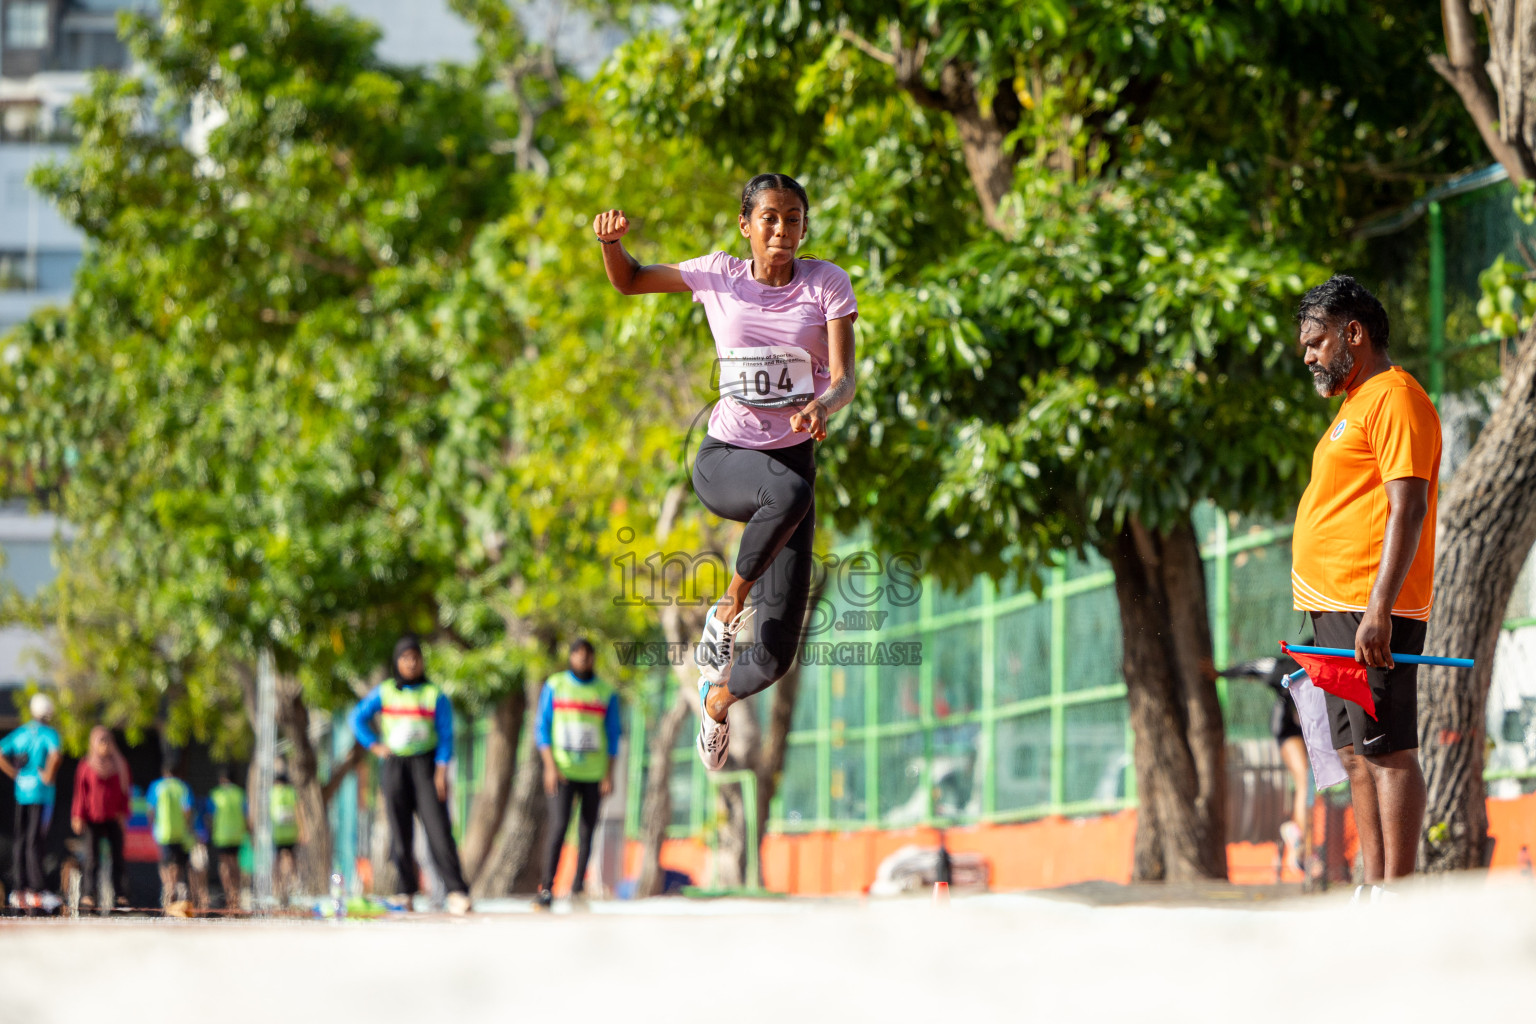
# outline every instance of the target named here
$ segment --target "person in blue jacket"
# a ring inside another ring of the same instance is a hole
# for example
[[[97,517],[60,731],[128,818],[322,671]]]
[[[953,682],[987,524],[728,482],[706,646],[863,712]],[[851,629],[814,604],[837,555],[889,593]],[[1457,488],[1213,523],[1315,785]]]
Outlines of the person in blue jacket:
[[[550,677],[542,688],[536,722],[536,744],[543,762],[545,791],[548,799],[547,842],[544,872],[534,907],[547,910],[552,902],[552,888],[573,806],[579,800],[578,846],[571,896],[574,906],[584,901],[584,883],[601,799],[611,792],[613,769],[621,738],[621,709],[617,691],[594,673],[595,651],[590,641],[581,637],[571,646],[567,669]]]
[[[417,872],[413,849],[413,816],[421,820],[434,864],[449,893],[446,905],[451,914],[466,914],[471,905],[452,832],[448,809],[448,774],[453,748],[453,720],[448,697],[424,675],[424,660],[418,639],[407,634],[396,644],[390,664],[390,678],[370,692],[354,709],[350,720],[357,742],[369,748],[380,760],[380,781],[385,797],[391,833],[391,856],[400,880],[400,895],[407,904],[417,888]],[[372,725],[378,718],[378,732]]]

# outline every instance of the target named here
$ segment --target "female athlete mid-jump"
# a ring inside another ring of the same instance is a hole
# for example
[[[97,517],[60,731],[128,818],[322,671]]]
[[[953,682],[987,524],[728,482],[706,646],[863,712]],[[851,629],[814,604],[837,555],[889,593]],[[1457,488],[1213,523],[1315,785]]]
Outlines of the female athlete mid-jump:
[[[717,348],[721,392],[695,460],[693,483],[702,504],[717,516],[745,523],[734,574],[725,596],[709,611],[695,657],[700,670],[701,727],[696,747],[707,769],[719,770],[727,760],[729,706],[772,685],[792,667],[799,644],[811,579],[814,527],[814,441],[824,439],[830,415],[848,404],[855,392],[853,323],[858,313],[849,275],[832,263],[795,256],[808,224],[809,201],[804,189],[788,175],[764,174],[754,177],[743,190],[738,226],[752,249],[747,261],[720,251],[677,264],[640,265],[621,245],[630,223],[621,210],[604,211],[594,222],[609,280],[623,295],[689,291],[704,307]],[[756,614],[758,644],[737,654],[734,643],[741,627]]]

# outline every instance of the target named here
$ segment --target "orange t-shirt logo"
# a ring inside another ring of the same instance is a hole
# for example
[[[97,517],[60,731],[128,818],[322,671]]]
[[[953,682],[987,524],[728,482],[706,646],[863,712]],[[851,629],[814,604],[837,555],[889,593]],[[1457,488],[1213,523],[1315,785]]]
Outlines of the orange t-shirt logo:
[[[1336,441],[1343,435],[1348,423],[1347,419],[1341,419],[1334,427],[1330,433],[1330,439]]]

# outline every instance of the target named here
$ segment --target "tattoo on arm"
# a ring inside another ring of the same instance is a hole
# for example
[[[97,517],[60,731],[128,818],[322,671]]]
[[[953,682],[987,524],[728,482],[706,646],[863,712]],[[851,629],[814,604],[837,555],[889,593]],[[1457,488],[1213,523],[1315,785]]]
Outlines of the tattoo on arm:
[[[855,379],[851,368],[831,384],[827,390],[819,397],[818,401],[830,416],[851,402],[855,392]]]

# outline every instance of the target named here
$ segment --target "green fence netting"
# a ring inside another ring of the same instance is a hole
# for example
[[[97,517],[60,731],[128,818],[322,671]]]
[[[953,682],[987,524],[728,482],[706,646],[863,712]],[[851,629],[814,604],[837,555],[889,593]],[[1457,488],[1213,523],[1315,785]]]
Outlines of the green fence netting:
[[[831,579],[811,642],[820,655],[804,665],[783,774],[770,810],[770,827],[781,832],[1020,820],[1055,814],[1089,813],[1131,806],[1135,797],[1130,732],[1122,672],[1119,614],[1108,565],[1095,555],[1067,560],[1048,574],[1042,594],[982,579],[960,594],[946,591],[926,579],[920,587],[879,587],[879,576],[852,589]],[[1278,638],[1295,635],[1302,617],[1290,610],[1288,525],[1242,521],[1206,508],[1196,518],[1210,581],[1213,636],[1221,665],[1273,652]],[[693,834],[701,826],[702,768],[693,756],[691,722],[673,754],[673,835]],[[1263,686],[1235,680],[1223,685],[1228,728],[1234,738],[1267,736],[1273,694]],[[915,664],[883,663],[878,653],[904,646],[921,653]],[[645,752],[636,751],[633,765],[643,786]],[[631,800],[631,829],[638,829],[639,800]],[[843,560],[856,550],[851,544],[837,552]]]

